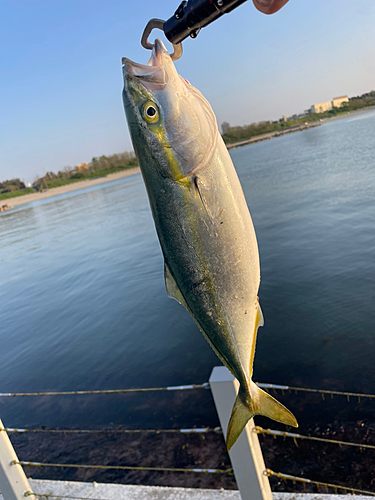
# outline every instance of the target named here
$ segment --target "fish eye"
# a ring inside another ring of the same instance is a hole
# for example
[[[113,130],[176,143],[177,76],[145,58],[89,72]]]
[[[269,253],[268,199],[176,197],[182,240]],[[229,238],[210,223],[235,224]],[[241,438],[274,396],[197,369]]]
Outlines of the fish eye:
[[[143,106],[142,113],[145,120],[149,123],[156,123],[158,120],[159,116],[159,112],[158,108],[155,103],[151,102],[153,101],[147,101]]]

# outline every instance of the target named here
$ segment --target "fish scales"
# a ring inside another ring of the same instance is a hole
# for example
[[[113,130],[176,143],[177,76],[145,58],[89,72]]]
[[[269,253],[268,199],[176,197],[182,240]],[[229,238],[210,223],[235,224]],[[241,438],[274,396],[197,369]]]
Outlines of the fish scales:
[[[228,152],[217,129],[216,119],[208,103],[198,91],[178,75],[173,63],[160,40],[156,40],[149,66],[143,66],[124,58],[124,102],[129,128],[146,187],[155,224],[165,261],[165,279],[168,293],[185,306],[218,356],[239,381],[240,387],[228,427],[227,440],[228,449],[232,446],[249,419],[256,414],[261,414],[290,425],[297,426],[294,416],[276,400],[257,387],[251,380],[257,330],[264,323],[257,295],[260,282],[259,256],[255,232],[239,180]]]

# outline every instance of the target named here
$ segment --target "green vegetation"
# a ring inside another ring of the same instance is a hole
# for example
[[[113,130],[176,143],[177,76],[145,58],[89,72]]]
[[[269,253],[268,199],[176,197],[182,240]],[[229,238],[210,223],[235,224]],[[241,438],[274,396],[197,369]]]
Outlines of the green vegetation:
[[[226,144],[229,144],[249,139],[253,137],[272,132],[282,131],[295,126],[298,126],[304,123],[316,122],[322,119],[329,118],[356,110],[368,107],[375,106],[375,91],[370,92],[356,97],[350,98],[348,103],[344,103],[340,108],[334,108],[329,111],[321,113],[309,113],[302,117],[297,118],[284,121],[280,121],[268,122],[264,121],[243,126],[230,127],[227,133],[223,134],[223,139]]]
[[[15,197],[24,195],[26,194],[30,194],[35,192],[35,190],[31,188],[26,188],[24,189],[16,190],[12,192],[9,192],[0,194],[0,200],[4,200]]]
[[[321,116],[317,117],[319,115],[313,114],[309,114],[302,118],[298,118],[291,120],[279,122],[279,121],[271,122],[273,121],[268,122],[264,121],[243,126],[230,127],[227,133],[222,136],[225,143],[229,144],[249,139],[253,137],[268,133],[286,130],[294,126],[302,124],[306,122],[311,122],[318,121]]]
[[[349,99],[349,103],[345,103],[346,111],[351,111],[359,109],[368,107],[375,106],[375,92],[374,90],[370,92],[356,97],[354,97]],[[343,107],[338,109],[343,109],[344,107],[343,105]]]
[[[115,154],[108,157],[104,156],[93,158],[90,164],[84,163],[75,167],[66,167],[57,173],[49,172],[44,176],[35,180],[33,186],[35,190],[40,191],[84,180],[105,176],[109,174],[117,172],[138,166],[136,158],[133,153],[124,152],[120,154]]]
[[[88,164],[84,162],[76,167],[66,167],[57,173],[49,172],[43,177],[37,177],[34,181],[32,188],[27,188],[23,182],[19,179],[8,180],[0,183],[0,200],[3,200],[36,192],[44,191],[44,190],[88,179],[101,177],[124,170],[138,166],[136,158],[133,153],[126,152],[118,154],[115,154],[108,157],[103,155],[103,156],[95,158]]]
[[[0,200],[3,200],[32,192],[34,192],[34,190],[30,188],[26,188],[25,184],[19,179],[15,178],[16,179],[7,180],[0,183]]]

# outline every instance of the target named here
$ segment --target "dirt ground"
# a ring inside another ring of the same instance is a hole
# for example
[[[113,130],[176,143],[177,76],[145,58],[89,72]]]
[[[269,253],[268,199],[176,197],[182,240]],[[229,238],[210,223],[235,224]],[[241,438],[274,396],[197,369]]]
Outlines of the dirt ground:
[[[161,433],[153,434],[123,434],[103,432],[91,434],[66,434],[40,433],[12,434],[11,438],[20,460],[65,464],[126,465],[150,467],[231,469],[231,465],[222,434],[217,432],[202,434]],[[325,443],[297,440],[298,448],[291,438],[275,438],[271,436],[259,436],[266,466],[273,471],[375,492],[375,469],[374,450]],[[375,445],[375,420],[372,400],[346,402],[345,397],[338,401],[322,401],[320,395],[292,396],[278,397],[298,415],[308,415],[297,432],[301,434],[357,443]],[[115,483],[223,489],[237,489],[234,476],[227,473],[216,474],[184,472],[128,471],[35,467],[24,467],[28,477],[60,480],[108,482]],[[272,491],[307,492],[317,492],[317,486],[283,481],[270,477]],[[266,428],[285,430],[285,427],[258,416],[255,423]],[[333,412],[336,418],[331,424],[327,417]],[[325,488],[320,488],[320,492],[326,492]],[[288,431],[296,432],[295,428]]]

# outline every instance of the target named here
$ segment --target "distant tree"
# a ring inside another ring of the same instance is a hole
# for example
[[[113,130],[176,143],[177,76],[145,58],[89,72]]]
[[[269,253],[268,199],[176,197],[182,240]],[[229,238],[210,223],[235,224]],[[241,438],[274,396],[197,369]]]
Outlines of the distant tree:
[[[25,184],[18,178],[14,178],[16,179],[7,180],[0,183],[0,194],[8,193],[24,189],[26,188]]]

